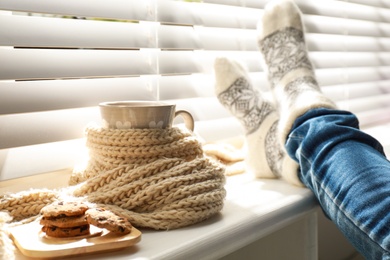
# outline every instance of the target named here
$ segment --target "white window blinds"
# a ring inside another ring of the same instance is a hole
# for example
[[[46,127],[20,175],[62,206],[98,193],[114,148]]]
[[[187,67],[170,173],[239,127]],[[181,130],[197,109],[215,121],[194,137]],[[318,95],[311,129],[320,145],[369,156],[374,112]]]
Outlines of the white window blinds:
[[[256,39],[256,25],[267,0],[211,0],[205,1],[131,0],[0,0],[0,180],[18,177],[72,167],[80,155],[84,127],[91,121],[99,121],[98,102],[124,100],[168,100],[176,102],[178,107],[189,110],[196,120],[196,130],[206,141],[242,134],[240,125],[219,103],[214,95],[213,64],[215,56],[225,56],[237,59],[247,64],[254,83],[267,90],[266,78],[262,70]],[[390,0],[352,0],[346,1],[324,0],[320,1],[300,0],[296,1],[304,14],[304,21],[307,31],[307,42],[319,81],[325,93],[338,102],[341,107],[357,113],[363,127],[390,122]]]

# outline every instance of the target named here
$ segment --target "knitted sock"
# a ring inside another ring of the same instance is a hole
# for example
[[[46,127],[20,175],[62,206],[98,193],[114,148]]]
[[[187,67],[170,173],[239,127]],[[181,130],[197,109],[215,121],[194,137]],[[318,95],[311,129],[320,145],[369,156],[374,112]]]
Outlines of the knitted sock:
[[[246,159],[248,170],[252,172],[259,178],[274,178],[280,176],[281,166],[281,160],[284,155],[284,153],[280,146],[276,137],[276,132],[278,116],[273,104],[264,99],[261,93],[253,87],[246,70],[238,62],[224,58],[217,58],[214,65],[216,82],[215,88],[216,94],[221,104],[231,112],[242,124],[246,132],[246,140],[248,151]]]
[[[313,108],[335,108],[335,104],[331,100],[324,96],[320,89],[316,80],[314,70],[307,53],[304,36],[304,30],[299,9],[292,0],[277,0],[269,3],[266,7],[263,16],[258,25],[258,31],[259,47],[264,59],[265,64],[264,68],[267,73],[271,88],[280,110],[280,116],[278,132],[282,144],[284,144],[294,122],[296,118]]]

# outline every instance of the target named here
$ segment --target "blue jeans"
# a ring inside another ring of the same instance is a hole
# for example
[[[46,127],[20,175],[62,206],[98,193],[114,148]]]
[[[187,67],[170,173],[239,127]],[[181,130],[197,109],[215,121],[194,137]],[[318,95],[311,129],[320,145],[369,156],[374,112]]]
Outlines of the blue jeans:
[[[326,215],[332,220],[358,251],[368,259],[390,259],[390,163],[386,158],[379,142],[372,137],[359,130],[359,124],[356,116],[349,112],[322,108],[310,110],[296,120],[288,137],[285,145],[289,156],[298,162],[300,166],[299,176],[302,182],[313,191]]]

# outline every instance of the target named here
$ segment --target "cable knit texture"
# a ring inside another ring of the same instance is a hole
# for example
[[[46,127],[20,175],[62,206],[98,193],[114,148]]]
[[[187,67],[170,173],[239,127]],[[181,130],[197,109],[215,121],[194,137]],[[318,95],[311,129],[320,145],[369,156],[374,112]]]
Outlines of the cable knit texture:
[[[127,217],[134,226],[163,230],[179,228],[202,221],[221,211],[226,193],[224,187],[225,180],[224,169],[220,164],[204,156],[201,144],[194,135],[185,129],[175,127],[168,129],[107,129],[96,126],[89,126],[86,130],[86,144],[90,154],[87,166],[81,171],[72,173],[69,182],[70,186],[59,190],[33,190],[0,196],[0,211],[6,211],[16,221],[38,216],[41,208],[57,200],[65,199],[82,200],[97,206],[101,206]]]

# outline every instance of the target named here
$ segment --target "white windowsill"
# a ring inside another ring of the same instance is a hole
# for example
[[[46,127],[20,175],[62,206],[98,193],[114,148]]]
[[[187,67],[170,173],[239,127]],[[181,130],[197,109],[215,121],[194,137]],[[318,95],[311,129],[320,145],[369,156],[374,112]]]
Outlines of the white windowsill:
[[[313,195],[308,189],[295,187],[283,181],[277,180],[256,180],[250,173],[228,177],[226,185],[227,195],[224,208],[221,213],[203,222],[191,226],[169,231],[159,231],[140,229],[143,234],[141,242],[134,246],[120,251],[75,257],[74,259],[198,259],[218,259],[291,224],[308,214],[314,215],[317,208],[317,204]],[[28,189],[33,186],[37,188],[45,187],[50,188],[66,185],[70,172],[69,170],[0,182],[0,194],[6,191],[11,192]],[[317,253],[315,238],[307,252],[313,256]],[[17,259],[25,259],[21,254]],[[312,230],[314,237],[316,230]]]

